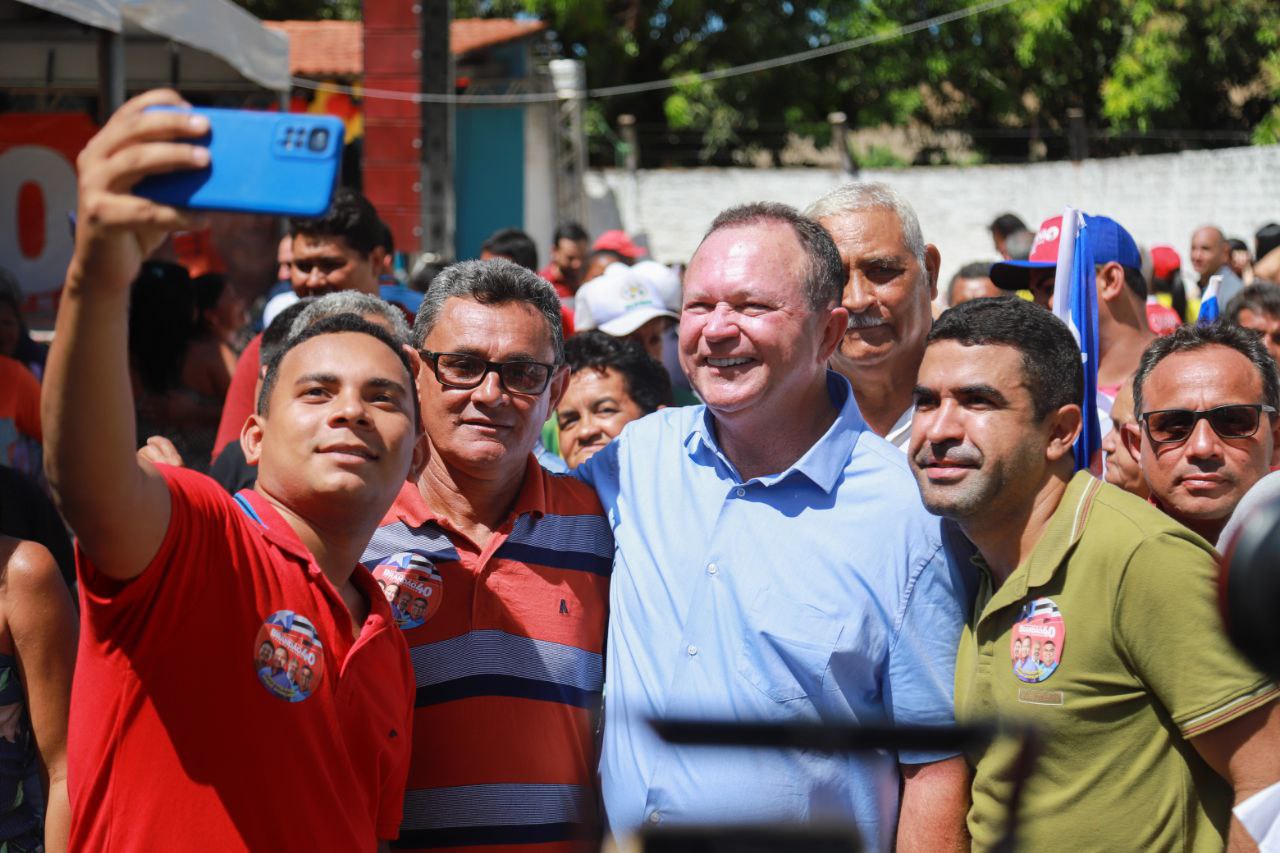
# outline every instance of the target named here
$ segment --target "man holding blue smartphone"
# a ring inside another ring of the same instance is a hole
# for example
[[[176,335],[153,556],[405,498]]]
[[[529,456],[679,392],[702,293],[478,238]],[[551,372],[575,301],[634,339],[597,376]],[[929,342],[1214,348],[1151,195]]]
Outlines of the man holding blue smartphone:
[[[71,850],[372,850],[397,835],[409,758],[414,686],[406,647],[377,582],[356,562],[401,485],[419,468],[421,441],[414,377],[418,363],[380,327],[348,315],[324,319],[290,340],[268,366],[256,409],[240,430],[241,447],[260,473],[255,488],[230,496],[205,475],[137,460],[126,344],[129,288],[143,261],[172,230],[191,227],[186,213],[130,192],[143,176],[205,167],[209,149],[187,143],[208,131],[205,117],[147,107],[187,107],[174,91],[152,91],[123,105],[79,155],[79,225],[46,374],[43,405],[49,479],[64,515],[77,534],[83,628],[71,710],[69,785],[72,805]]]

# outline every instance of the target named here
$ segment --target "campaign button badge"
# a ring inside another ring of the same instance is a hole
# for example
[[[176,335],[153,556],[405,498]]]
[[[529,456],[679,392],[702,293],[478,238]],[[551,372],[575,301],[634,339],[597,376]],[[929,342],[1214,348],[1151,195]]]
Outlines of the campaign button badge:
[[[308,698],[321,684],[324,672],[323,648],[313,623],[308,619],[290,610],[280,610],[269,616],[258,632],[255,643],[255,668],[260,682],[272,695],[290,702],[301,702]]]
[[[1061,663],[1065,644],[1065,625],[1060,610],[1050,598],[1035,598],[1023,606],[1011,632],[1011,658],[1013,671],[1018,680],[1027,683],[1040,683],[1051,677]]]
[[[379,584],[391,608],[395,624],[403,630],[409,630],[422,626],[439,611],[443,596],[443,579],[430,559],[416,552],[399,552],[381,561],[373,570],[372,574]]]

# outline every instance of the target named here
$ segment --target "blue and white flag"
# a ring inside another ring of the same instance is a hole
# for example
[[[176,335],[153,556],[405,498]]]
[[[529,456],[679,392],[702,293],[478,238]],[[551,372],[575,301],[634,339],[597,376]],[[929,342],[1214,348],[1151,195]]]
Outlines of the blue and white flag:
[[[1070,328],[1080,347],[1084,373],[1084,397],[1081,402],[1083,421],[1082,429],[1074,448],[1076,470],[1093,469],[1100,460],[1102,430],[1099,422],[1097,376],[1099,357],[1098,309],[1094,265],[1094,254],[1086,215],[1078,209],[1067,207],[1063,216],[1056,269],[1052,311]]]
[[[1220,317],[1220,309],[1218,297],[1222,275],[1211,276],[1203,295],[1197,318],[1197,325],[1203,326],[1215,322]]]

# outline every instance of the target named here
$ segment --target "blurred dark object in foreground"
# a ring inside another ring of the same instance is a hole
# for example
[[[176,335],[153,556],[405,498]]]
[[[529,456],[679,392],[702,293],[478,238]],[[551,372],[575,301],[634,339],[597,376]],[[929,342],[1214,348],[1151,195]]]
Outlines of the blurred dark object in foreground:
[[[1225,550],[1220,587],[1220,600],[1228,635],[1249,661],[1271,677],[1280,681],[1280,538],[1280,500],[1274,499],[1260,505],[1248,515],[1239,533]]]

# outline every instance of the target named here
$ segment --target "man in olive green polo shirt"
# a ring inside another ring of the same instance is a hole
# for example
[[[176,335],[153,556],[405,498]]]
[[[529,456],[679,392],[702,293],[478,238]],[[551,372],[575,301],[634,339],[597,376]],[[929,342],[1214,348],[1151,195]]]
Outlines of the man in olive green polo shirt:
[[[1079,350],[1067,327],[1043,309],[1019,300],[977,300],[948,311],[933,326],[915,390],[916,409],[909,455],[928,510],[956,521],[978,550],[981,575],[975,611],[960,641],[956,674],[956,712],[958,720],[999,719],[1036,725],[1044,741],[1039,761],[1024,789],[1018,839],[1023,850],[1222,850],[1231,831],[1232,850],[1253,848],[1242,826],[1231,827],[1231,805],[1280,779],[1280,691],[1241,659],[1224,638],[1215,608],[1216,557],[1208,543],[1140,499],[1084,472],[1074,473],[1072,446],[1080,430],[1083,381]],[[976,849],[989,849],[1002,835],[1013,782],[1016,742],[1004,738],[973,759],[973,803],[967,821]]]

